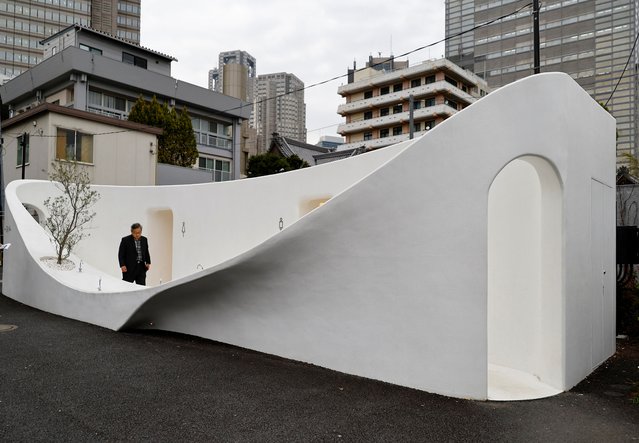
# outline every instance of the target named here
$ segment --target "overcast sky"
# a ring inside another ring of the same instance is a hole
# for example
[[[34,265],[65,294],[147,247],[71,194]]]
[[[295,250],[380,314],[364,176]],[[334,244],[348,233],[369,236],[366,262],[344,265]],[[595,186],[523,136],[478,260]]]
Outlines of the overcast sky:
[[[143,0],[142,5],[141,45],[179,59],[172,66],[172,77],[208,88],[208,71],[216,66],[219,52],[241,49],[256,57],[257,75],[284,71],[294,74],[308,86],[346,73],[356,60],[358,68],[363,67],[370,55],[400,55],[444,38],[444,0],[405,0],[401,2],[374,0],[235,0],[231,1],[209,0]],[[345,77],[305,91],[307,115],[308,143],[315,143],[321,135],[336,135],[337,125],[344,120],[336,113],[337,106],[344,101],[337,93],[338,86],[346,82]],[[444,47],[440,45],[419,51],[408,56],[411,65],[428,59],[443,57]]]

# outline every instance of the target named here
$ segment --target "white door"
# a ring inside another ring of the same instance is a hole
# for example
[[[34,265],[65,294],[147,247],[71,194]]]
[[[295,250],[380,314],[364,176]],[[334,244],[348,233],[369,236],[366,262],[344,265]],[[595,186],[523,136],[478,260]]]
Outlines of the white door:
[[[615,222],[614,189],[592,178],[591,183],[591,214],[590,218],[591,244],[591,292],[590,297],[592,333],[592,368],[596,367],[614,352],[615,328],[615,301],[614,297],[615,289],[613,277],[615,271],[614,248],[614,230]]]

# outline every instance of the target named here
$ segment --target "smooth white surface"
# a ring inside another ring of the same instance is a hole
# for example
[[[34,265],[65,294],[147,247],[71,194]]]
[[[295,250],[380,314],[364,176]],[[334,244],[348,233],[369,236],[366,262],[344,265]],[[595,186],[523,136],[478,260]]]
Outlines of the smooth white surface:
[[[111,328],[150,327],[196,335],[353,374],[451,396],[484,399],[498,384],[488,374],[489,363],[511,366],[561,390],[569,389],[590,373],[598,361],[614,353],[614,282],[610,271],[602,278],[602,269],[614,269],[614,217],[615,121],[566,74],[542,74],[503,87],[442,123],[422,138],[337,162],[268,177],[202,185],[151,187],[97,187],[102,195],[90,238],[81,244],[73,260],[84,260],[84,272],[51,272],[40,265],[39,257],[53,251],[46,234],[22,207],[23,202],[39,208],[54,188],[47,182],[14,182],[7,186],[6,239],[15,245],[5,255],[4,294],[41,309]],[[147,281],[153,286],[142,288],[121,281],[116,258],[118,242],[135,220],[143,223],[154,265]],[[490,235],[519,194],[525,204],[517,212],[521,226],[496,229],[502,240],[511,238],[527,250],[520,258],[508,258],[519,251],[504,246],[493,260],[490,251],[500,242]],[[600,209],[592,210],[591,178],[602,183]],[[489,273],[502,279],[507,290],[496,293],[489,287]],[[493,193],[490,188],[504,177],[514,188]],[[602,312],[601,335],[593,329],[591,320]],[[507,208],[490,210],[493,197]],[[521,171],[509,175],[509,165],[519,165]]]
[[[489,191],[488,218],[488,363],[520,370],[533,375],[543,383],[558,387],[563,386],[562,358],[563,350],[562,257],[563,238],[561,226],[562,220],[561,184],[556,172],[550,163],[541,157],[524,156],[510,162],[494,180]]]
[[[555,395],[563,391],[541,382],[539,378],[529,373],[498,365],[489,364],[488,373],[488,400],[499,401],[524,400],[543,398]]]

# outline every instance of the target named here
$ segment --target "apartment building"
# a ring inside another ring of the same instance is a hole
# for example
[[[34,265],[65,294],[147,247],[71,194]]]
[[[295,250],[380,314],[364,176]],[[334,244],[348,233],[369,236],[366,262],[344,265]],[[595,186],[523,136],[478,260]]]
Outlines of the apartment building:
[[[256,82],[255,107],[255,126],[257,130],[258,142],[258,153],[264,153],[268,151],[273,137],[273,133],[277,133],[281,136],[302,142],[306,142],[307,135],[306,122],[306,106],[304,100],[304,83],[293,74],[282,72],[262,75],[258,75]]]
[[[107,117],[112,120],[126,120],[131,108],[140,95],[149,100],[154,96],[160,101],[178,109],[186,107],[190,115],[197,142],[199,157],[197,167],[209,172],[210,181],[222,181],[240,178],[240,160],[239,145],[241,121],[248,119],[250,105],[238,99],[178,80],[171,76],[171,63],[174,58],[92,29],[77,25],[73,25],[43,41],[45,48],[43,61],[0,87],[5,116],[11,119],[47,103]],[[95,135],[95,128],[84,125],[72,129],[88,135]],[[146,154],[152,154],[156,147],[148,145]],[[28,175],[33,178],[38,171],[31,169]],[[85,163],[92,165],[91,155]],[[91,120],[83,117],[81,121],[86,122]]]
[[[39,42],[74,24],[88,26],[134,43],[140,43],[140,26],[141,0],[15,0],[11,1],[0,1],[0,76],[15,77],[43,60],[43,49]]]
[[[540,3],[540,72],[560,71],[570,74],[597,102],[608,103],[607,108],[617,120],[618,133],[617,152],[637,154],[638,123],[637,52],[631,53],[638,30],[639,8],[636,0],[546,0]],[[533,32],[532,9],[528,0],[446,0],[446,58],[484,78],[490,87],[499,87],[533,73]]]
[[[338,92],[346,101],[338,107],[337,112],[347,120],[339,126],[337,132],[344,137],[346,142],[337,148],[338,152],[363,148],[367,150],[380,148],[406,140],[412,135],[418,136],[429,130],[486,94],[488,90],[486,82],[475,74],[463,69],[446,59],[430,60],[411,66],[406,62],[399,62],[389,58],[376,58],[370,57],[366,67],[358,70],[355,65],[348,73],[348,84],[339,87]],[[409,127],[412,115],[413,128]]]

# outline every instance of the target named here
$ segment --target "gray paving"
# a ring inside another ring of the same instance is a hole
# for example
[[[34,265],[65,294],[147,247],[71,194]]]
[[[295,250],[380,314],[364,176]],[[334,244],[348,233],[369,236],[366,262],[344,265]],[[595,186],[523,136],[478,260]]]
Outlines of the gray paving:
[[[194,441],[367,441],[568,441],[619,442],[639,439],[639,349],[635,342],[621,342],[625,349],[572,391],[550,398],[532,401],[500,403],[454,399],[364,379],[215,342],[169,333],[132,331],[115,332],[42,312],[0,296],[0,324],[18,327],[0,333],[0,441],[151,441],[155,442]]]

